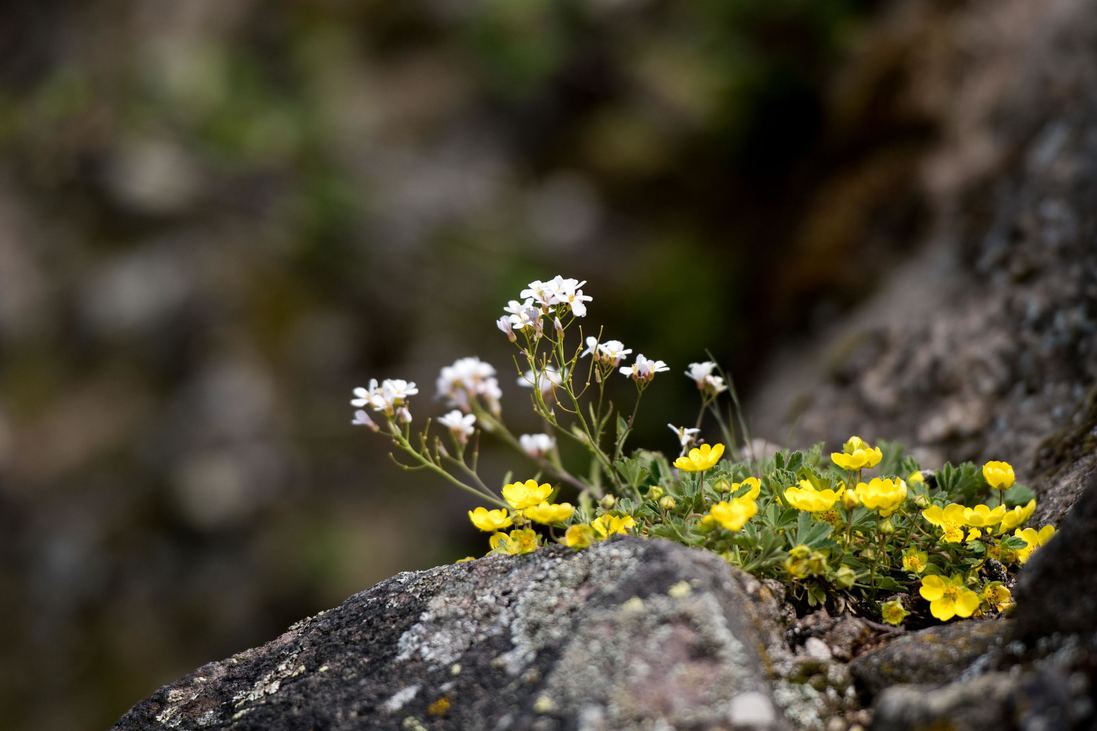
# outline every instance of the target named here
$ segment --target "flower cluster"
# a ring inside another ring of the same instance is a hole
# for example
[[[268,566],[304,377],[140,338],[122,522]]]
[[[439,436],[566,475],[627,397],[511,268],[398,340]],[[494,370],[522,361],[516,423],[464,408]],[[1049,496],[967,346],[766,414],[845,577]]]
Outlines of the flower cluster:
[[[502,394],[494,367],[474,356],[457,359],[452,365],[441,368],[436,384],[438,398],[445,398],[449,407],[468,413],[472,412],[475,405],[480,404],[497,416],[500,412],[500,401]]]
[[[415,383],[395,378],[354,390],[354,423],[385,434],[394,443],[394,461],[407,470],[428,470],[478,499],[467,516],[475,528],[488,534],[488,553],[513,555],[531,552],[550,542],[580,549],[625,533],[663,538],[711,551],[755,575],[782,581],[796,606],[850,606],[890,624],[916,624],[1001,613],[1012,607],[1012,572],[1053,537],[1054,526],[1026,526],[1036,511],[1036,498],[1004,460],[926,469],[896,446],[851,436],[838,451],[825,453],[820,445],[805,451],[780,451],[763,459],[750,452],[751,441],[739,413],[736,429],[724,419],[717,402],[726,397],[739,408],[732,382],[712,360],[690,363],[684,375],[696,385],[702,406],[694,427],[669,425],[677,454],[670,458],[650,450],[627,450],[642,397],[656,375],[670,370],[666,363],[636,354],[620,341],[584,335],[581,323],[593,298],[583,293],[584,281],[558,276],[532,282],[509,302],[497,324],[515,346],[516,383],[528,389],[530,407],[545,425],[542,433],[513,434],[502,418],[502,390],[494,367],[476,357],[464,357],[441,369],[436,389],[449,411],[412,436],[409,399],[418,393]],[[530,468],[524,481],[483,479],[478,466],[481,432],[508,447]],[[617,372],[634,381],[631,388],[611,374]],[[575,465],[575,451],[587,457]],[[721,439],[708,439],[718,427]]]
[[[563,330],[562,318],[570,316],[583,318],[587,314],[586,303],[593,300],[580,289],[585,283],[573,278],[565,278],[558,275],[546,282],[535,280],[519,293],[519,300],[510,300],[504,310],[506,314],[497,321],[497,326],[512,342],[516,340],[515,331],[523,332],[539,339],[544,333],[544,318],[551,316],[557,330]]]
[[[379,386],[376,379],[371,379],[367,388],[359,387],[354,389],[354,399],[349,403],[356,407],[368,407],[376,413],[384,414],[389,419],[396,418],[405,423],[410,423],[412,417],[407,407],[408,399],[419,392],[415,383],[399,379],[385,379]],[[356,412],[355,423],[369,425],[370,421],[365,411]]]

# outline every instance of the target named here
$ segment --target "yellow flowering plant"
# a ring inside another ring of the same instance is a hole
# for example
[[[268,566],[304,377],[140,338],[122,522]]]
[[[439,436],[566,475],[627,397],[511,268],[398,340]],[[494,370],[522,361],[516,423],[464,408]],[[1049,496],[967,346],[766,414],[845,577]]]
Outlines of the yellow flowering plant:
[[[751,453],[749,436],[731,380],[710,360],[691,364],[684,374],[696,384],[701,405],[693,427],[672,426],[677,454],[627,448],[645,391],[668,365],[633,353],[620,342],[585,333],[583,323],[590,300],[581,281],[561,277],[532,283],[507,305],[496,325],[516,348],[514,363],[518,384],[529,390],[529,405],[545,426],[542,434],[515,434],[503,420],[497,371],[477,357],[462,358],[441,370],[436,388],[451,410],[413,433],[410,400],[419,392],[416,384],[394,378],[354,390],[355,423],[390,438],[394,461],[404,469],[430,471],[479,501],[467,514],[473,527],[488,534],[488,553],[518,556],[555,542],[576,550],[625,534],[666,539],[710,551],[754,575],[783,582],[793,603],[806,607],[827,604],[897,625],[994,615],[1010,609],[1012,573],[1053,536],[1054,527],[1026,527],[1037,507],[1033,492],[1018,482],[1012,465],[999,460],[926,469],[896,445],[851,435],[839,451],[825,452],[821,444],[805,450],[781,450],[762,459]],[[482,477],[478,460],[481,436],[492,437],[513,450],[522,463],[520,479]],[[718,406],[728,398],[734,418],[725,418]],[[571,442],[574,449],[562,450],[557,442]]]

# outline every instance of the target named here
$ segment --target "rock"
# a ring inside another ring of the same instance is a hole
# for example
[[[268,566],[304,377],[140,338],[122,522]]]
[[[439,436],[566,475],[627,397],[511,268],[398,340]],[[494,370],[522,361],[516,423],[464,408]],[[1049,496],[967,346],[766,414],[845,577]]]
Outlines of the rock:
[[[1018,639],[1031,641],[1054,633],[1094,635],[1097,631],[1097,546],[1093,539],[1097,532],[1097,476],[1092,476],[1082,497],[1061,525],[1055,537],[1034,553],[1020,574],[1016,596],[1017,605],[1014,634]]]
[[[922,685],[898,685],[884,690],[876,704],[872,728],[893,731],[946,728],[952,731],[982,731],[986,729],[1092,729],[1094,717],[1091,685],[1080,672],[1066,672],[1058,663],[1043,663],[1021,672],[993,672],[938,688]]]
[[[1002,620],[979,621],[969,620],[925,629],[900,636],[881,648],[863,654],[854,659],[850,666],[851,673],[870,695],[876,695],[890,686],[900,684],[936,684],[948,682],[955,679],[992,648],[1002,644],[1009,622]]]
[[[938,728],[946,728],[950,731],[975,731],[992,728],[1015,728],[1009,721],[1011,715],[1007,707],[1007,701],[1013,688],[1013,682],[1007,673],[994,673],[981,676],[968,682],[950,685],[939,689],[918,685],[898,685],[884,691],[876,703],[872,728],[893,731]]]
[[[555,546],[521,558],[497,556],[393,577],[331,609],[298,623],[271,643],[207,665],[140,702],[115,725],[116,731],[156,728],[312,729],[415,728],[464,729],[787,728],[766,669],[782,631],[767,618],[777,601],[762,583],[733,569],[715,556],[661,541],[624,538],[577,552]],[[799,696],[795,712],[811,717]]]

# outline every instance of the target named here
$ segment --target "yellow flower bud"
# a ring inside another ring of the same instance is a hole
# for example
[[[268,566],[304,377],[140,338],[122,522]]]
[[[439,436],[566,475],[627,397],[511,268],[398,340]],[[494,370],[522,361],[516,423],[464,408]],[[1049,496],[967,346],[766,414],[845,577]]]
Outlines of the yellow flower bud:
[[[601,498],[599,505],[605,510],[611,510],[616,504],[616,497],[612,494],[608,494]]]
[[[998,489],[1006,489],[1012,486],[1015,480],[1015,476],[1013,468],[1009,463],[1002,461],[987,461],[982,468],[982,473],[987,483],[992,487]]]
[[[660,508],[664,510],[673,510],[676,506],[676,501],[674,497],[668,495],[659,499],[658,503]]]
[[[665,492],[661,486],[656,485],[648,489],[648,498],[652,500],[657,501],[664,496]]]
[[[856,572],[848,566],[843,565],[835,572],[834,583],[840,588],[847,589],[852,587],[856,581]]]

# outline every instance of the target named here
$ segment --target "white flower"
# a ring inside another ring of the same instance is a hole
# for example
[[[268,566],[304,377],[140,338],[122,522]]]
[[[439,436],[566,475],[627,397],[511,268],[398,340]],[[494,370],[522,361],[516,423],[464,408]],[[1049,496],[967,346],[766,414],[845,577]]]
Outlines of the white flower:
[[[505,334],[510,342],[515,342],[517,338],[513,330],[513,326],[509,315],[503,315],[496,321],[496,325],[499,330]]]
[[[377,380],[372,378],[369,382],[368,387],[357,387],[352,390],[356,398],[350,400],[351,406],[360,407],[368,406],[376,411],[384,410],[384,403]]]
[[[684,373],[689,377],[696,382],[699,388],[703,387],[705,379],[711,375],[717,364],[711,361],[705,361],[703,362],[697,362],[689,364],[689,369]]]
[[[709,361],[695,363],[691,363],[685,374],[694,381],[699,389],[713,395],[721,393],[727,390],[723,377],[713,375],[713,371],[716,367],[716,363]]]
[[[587,349],[581,353],[581,358],[593,353],[595,362],[617,368],[626,356],[632,353],[632,349],[625,348],[622,342],[617,340],[610,340],[600,344],[596,337],[586,337]]]
[[[351,405],[358,407],[368,406],[376,412],[383,412],[388,416],[392,417],[398,408],[405,406],[408,398],[418,393],[417,384],[401,379],[386,379],[378,386],[376,379],[371,379],[368,388],[358,387],[354,389],[355,398],[351,400]]]
[[[649,360],[642,354],[638,354],[632,366],[628,366],[620,368],[620,372],[625,375],[630,377],[639,384],[645,384],[653,380],[655,374],[669,370],[669,368],[666,363],[660,360]]]
[[[564,379],[564,375],[559,372],[554,366],[546,365],[543,369],[536,372],[532,370],[527,370],[517,381],[520,386],[528,388],[533,388],[535,384],[539,385],[542,396],[546,397],[553,393],[556,387],[560,386]]]
[[[402,379],[386,379],[382,384],[382,393],[386,399],[398,405],[406,401],[407,398],[418,393],[417,385],[413,382],[406,381]]]
[[[356,410],[351,424],[357,426],[365,426],[374,431],[379,431],[379,427],[369,416],[367,412],[361,409]]]
[[[443,367],[436,382],[438,397],[445,397],[449,406],[468,412],[472,407],[472,399],[482,398],[492,413],[499,414],[499,403],[502,393],[495,375],[494,367],[474,356],[459,359],[449,366]]]
[[[520,330],[530,327],[539,335],[543,329],[541,318],[543,313],[540,308],[533,306],[533,300],[528,298],[521,302],[510,300],[504,310],[508,313],[511,326],[513,330]]]
[[[544,285],[550,295],[552,305],[568,305],[575,317],[584,317],[586,313],[586,302],[592,301],[592,297],[584,294],[580,288],[585,285],[585,281],[581,282],[573,278],[567,278],[557,275],[549,282]]]
[[[551,306],[555,304],[554,293],[549,286],[550,282],[543,282],[540,280],[535,280],[527,285],[527,288],[522,290],[519,294],[519,296],[531,302],[536,301],[546,312],[550,310]]]
[[[555,447],[555,439],[548,434],[540,433],[535,434],[524,434],[519,437],[519,441],[522,449],[531,457],[538,459],[549,453]]]
[[[706,379],[705,389],[715,395],[723,392],[727,390],[727,386],[726,386],[723,378],[719,376],[708,376]]]
[[[675,433],[680,443],[680,447],[684,450],[696,441],[697,436],[700,432],[700,428],[693,428],[679,427],[668,423],[668,428]]]
[[[438,419],[439,423],[447,428],[457,441],[461,444],[465,444],[470,436],[474,433],[474,426],[476,422],[476,417],[472,414],[463,414],[461,411],[454,409]]]
[[[576,317],[584,317],[586,313],[586,302],[592,301],[592,297],[584,294],[580,288],[587,283],[573,278],[566,278],[557,274],[552,280],[545,282],[538,280],[529,283],[526,289],[522,290],[519,296],[532,302],[536,302],[543,313],[548,314],[558,305],[567,305]]]

